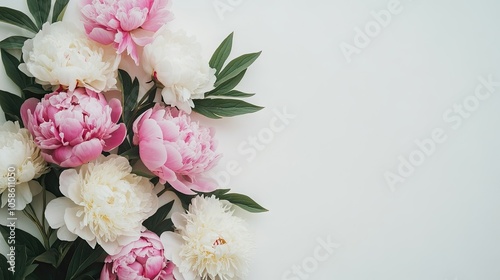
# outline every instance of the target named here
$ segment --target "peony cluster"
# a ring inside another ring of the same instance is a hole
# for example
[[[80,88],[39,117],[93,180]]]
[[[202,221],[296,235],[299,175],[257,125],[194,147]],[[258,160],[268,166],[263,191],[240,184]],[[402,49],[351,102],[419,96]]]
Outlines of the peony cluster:
[[[165,248],[165,256],[175,264],[174,275],[177,280],[222,279],[234,280],[241,279],[246,272],[247,260],[251,247],[249,234],[242,219],[235,216],[228,206],[214,197],[195,196],[192,200],[187,214],[173,213],[172,220],[176,228],[176,232],[165,232],[160,236]]]
[[[191,113],[191,108],[194,107],[193,99],[200,99],[204,98],[204,94],[212,89],[216,79],[215,74],[215,69],[210,68],[207,62],[202,59],[201,52],[201,47],[197,41],[192,37],[187,36],[184,31],[172,31],[167,28],[162,28],[156,34],[153,42],[144,48],[143,59],[143,67],[146,72],[152,75],[155,79],[161,83],[163,88],[161,92],[164,102],[169,105],[174,106],[188,113]]]
[[[203,177],[203,172],[211,169],[221,155],[215,152],[216,144],[213,138],[213,133],[211,129],[200,126],[197,122],[193,122],[187,114],[174,108],[162,106],[158,104],[137,118],[133,125],[134,136],[133,143],[139,146],[140,158],[148,169],[160,178],[161,183],[167,182],[178,191],[187,194],[194,194],[193,190],[205,192],[213,191],[216,187],[213,181]]]
[[[22,49],[24,63],[19,65],[19,69],[27,75],[31,77],[35,77],[37,82],[42,85],[52,86],[53,89],[63,88],[67,88],[71,91],[78,87],[85,87],[97,92],[107,91],[116,87],[116,82],[117,70],[120,59],[113,51],[88,39],[84,33],[71,23],[56,22],[52,24],[44,24],[42,30],[32,39],[26,40]]]
[[[104,151],[110,151],[122,143],[126,134],[126,129],[124,123],[118,124],[122,110],[120,102],[116,99],[111,99],[108,103],[102,94],[83,88],[78,88],[73,91],[54,92],[45,96],[41,101],[35,98],[27,99],[20,108],[23,122],[34,137],[35,143],[42,149],[42,155],[46,161],[57,164],[63,167],[75,167],[96,159]]]
[[[87,241],[90,246],[95,247],[97,243],[110,255],[118,254],[122,247],[139,239],[143,230],[142,222],[156,212],[158,200],[153,191],[153,185],[145,178],[131,174],[132,168],[126,158],[115,155],[111,155],[107,157],[101,156],[94,161],[83,165],[77,169],[69,169],[62,172],[60,176],[60,191],[65,197],[56,198],[47,205],[46,212],[47,220],[52,228],[58,228],[57,237],[62,240],[73,241],[78,236]]]
[[[137,65],[139,64],[138,46],[144,46],[152,41],[154,33],[162,26],[173,18],[171,13],[168,9],[170,5],[169,0],[122,0],[118,1],[112,0],[82,0],[80,4],[83,17],[85,30],[90,39],[105,45],[113,44],[118,54],[124,53],[125,49]]]
[[[8,197],[7,190],[9,183],[9,172],[15,179],[16,201],[16,210],[21,210],[25,208],[27,204],[31,203],[33,196],[39,193],[42,189],[39,183],[33,180],[39,177],[48,170],[45,162],[40,154],[40,150],[35,144],[32,137],[29,133],[27,129],[21,128],[18,122],[7,121],[0,126],[0,194],[2,195],[1,206],[4,207],[7,203]]]

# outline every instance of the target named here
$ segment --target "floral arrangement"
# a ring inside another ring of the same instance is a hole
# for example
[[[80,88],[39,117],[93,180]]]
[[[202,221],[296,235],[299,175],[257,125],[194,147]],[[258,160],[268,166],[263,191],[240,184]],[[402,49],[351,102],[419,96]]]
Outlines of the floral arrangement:
[[[6,7],[0,7],[0,21],[19,27],[29,32],[32,36],[11,36],[0,42],[1,56],[7,75],[20,90],[13,93],[0,90],[0,105],[7,121],[0,125],[0,181],[1,211],[5,217],[0,230],[10,250],[0,255],[0,279],[221,279],[243,279],[247,271],[249,254],[252,248],[251,237],[244,220],[233,214],[235,205],[250,212],[268,211],[247,196],[217,188],[216,182],[206,175],[220,159],[214,130],[202,124],[205,117],[217,119],[255,112],[262,108],[241,100],[254,95],[235,90],[248,68],[258,57],[261,52],[242,55],[228,62],[232,47],[233,34],[224,39],[209,61],[204,60],[199,42],[184,31],[171,29],[169,22],[173,20],[170,0],[77,0],[82,20],[79,25],[61,21],[69,0],[56,0],[53,6],[50,0],[26,1],[31,15]],[[30,220],[39,232],[28,232],[17,228],[17,218]],[[127,70],[120,68],[126,59],[133,61]],[[197,122],[194,114],[202,115]]]

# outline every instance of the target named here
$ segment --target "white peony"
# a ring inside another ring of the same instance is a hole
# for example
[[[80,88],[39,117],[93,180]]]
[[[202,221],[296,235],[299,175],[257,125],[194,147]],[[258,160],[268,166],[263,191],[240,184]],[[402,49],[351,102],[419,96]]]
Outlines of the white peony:
[[[251,248],[249,234],[242,219],[234,216],[228,205],[224,204],[215,197],[205,197],[197,196],[191,201],[187,214],[173,213],[172,220],[176,228],[176,232],[165,232],[160,236],[165,249],[165,257],[176,265],[174,275],[177,280],[211,279],[218,280],[227,280],[242,279],[247,270],[247,259]]]
[[[27,204],[31,203],[33,196],[41,192],[42,188],[38,182],[32,180],[38,178],[44,173],[48,171],[46,163],[40,155],[40,150],[35,144],[31,135],[27,129],[21,128],[18,122],[7,121],[0,126],[0,194],[2,194],[1,204],[3,208],[7,204],[8,198],[8,191],[9,176],[15,177],[15,202],[17,211],[25,208]]]
[[[187,36],[184,31],[172,31],[167,28],[162,28],[155,34],[154,41],[144,47],[142,62],[145,71],[155,77],[164,87],[161,92],[164,102],[169,105],[175,106],[189,114],[194,106],[193,99],[200,99],[204,98],[204,93],[211,90],[215,81],[215,69],[210,68],[207,62],[202,58],[201,51],[201,47],[197,41],[192,37]]]
[[[110,255],[117,254],[123,246],[135,241],[140,237],[141,231],[145,229],[142,225],[143,221],[156,212],[158,205],[158,198],[153,192],[153,186],[146,178],[131,174],[132,169],[127,159],[116,155],[111,155],[107,157],[101,156],[96,160],[81,166],[77,169],[69,169],[62,172],[60,176],[60,191],[65,197],[57,198],[48,204],[45,212],[47,220],[52,228],[59,228],[57,235],[60,240],[74,241],[78,236],[87,241],[90,246],[95,247],[97,242]]]
[[[27,75],[36,78],[37,83],[44,85],[51,85],[55,89],[62,85],[72,90],[76,87],[85,87],[100,92],[116,88],[116,84],[117,70],[120,58],[113,49],[101,45],[87,38],[84,32],[72,24],[67,22],[57,22],[52,24],[46,23],[43,26],[41,31],[32,39],[26,40],[22,49],[24,63],[19,65],[19,69]]]

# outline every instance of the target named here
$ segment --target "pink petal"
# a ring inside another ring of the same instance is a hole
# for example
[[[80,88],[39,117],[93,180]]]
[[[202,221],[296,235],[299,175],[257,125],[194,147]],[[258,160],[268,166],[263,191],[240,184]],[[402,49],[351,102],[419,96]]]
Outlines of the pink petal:
[[[30,98],[30,99],[25,100],[20,109],[21,116],[24,126],[31,132],[32,130],[29,125],[29,115],[33,114],[35,111],[36,106],[37,106],[40,101],[38,99],[34,98]],[[30,112],[27,111],[29,110]]]
[[[139,151],[140,157],[144,164],[149,170],[153,171],[164,165],[164,164],[167,159],[167,153],[160,140],[155,141],[141,141],[139,145]]]
[[[119,128],[112,133],[110,138],[105,139],[104,141],[105,143],[103,147],[103,150],[107,152],[117,147],[123,142],[125,138],[127,133],[125,124],[121,123],[120,122],[119,127]]]
[[[141,27],[144,29],[155,32],[167,22],[173,20],[173,15],[168,9],[171,2],[168,0],[155,0],[150,10],[150,12],[146,20]]]
[[[98,27],[94,27],[87,36],[91,39],[104,45],[106,45],[110,44],[114,42],[115,34],[114,32],[106,30],[102,28]]]
[[[112,98],[108,103],[108,104],[111,108],[111,120],[113,123],[117,123],[119,120],[122,113],[122,108],[121,103],[118,99],[114,98]]]
[[[103,280],[116,280],[116,276],[111,272],[113,264],[107,263],[103,266],[103,268],[100,275],[100,279]]]
[[[158,256],[154,257],[150,257],[146,262],[145,270],[146,269],[144,276],[149,279],[153,279],[156,275],[158,275],[162,268],[163,268],[164,262],[164,256]]]
[[[102,145],[99,140],[94,138],[95,139],[88,140],[90,141],[83,142],[73,147],[72,152],[73,152],[73,156],[77,158],[83,163],[87,163],[99,157],[99,156],[102,152]]]
[[[165,163],[164,164],[165,166],[174,171],[178,170],[183,167],[182,156],[180,153],[174,146],[169,144],[165,144],[165,149],[167,153],[167,158]]]
[[[142,29],[137,29],[131,32],[130,32],[132,39],[135,43],[136,44],[140,46],[144,46],[152,42],[154,38],[153,39],[154,34],[153,32]]]

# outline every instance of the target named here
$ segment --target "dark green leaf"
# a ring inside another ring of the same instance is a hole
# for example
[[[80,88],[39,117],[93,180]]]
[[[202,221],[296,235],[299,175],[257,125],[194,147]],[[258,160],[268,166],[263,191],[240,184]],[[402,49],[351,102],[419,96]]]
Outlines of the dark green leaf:
[[[172,201],[159,208],[154,215],[153,215],[143,222],[143,226],[152,231],[154,231],[155,227],[161,223],[165,219],[172,208],[174,203],[173,199]]]
[[[15,250],[16,255],[16,260],[15,271],[13,279],[16,280],[24,280],[25,276],[25,273],[27,269],[27,266],[31,264],[32,263],[28,263],[27,252],[27,250],[25,246],[21,245],[16,245]]]
[[[43,88],[41,85],[35,84],[33,85],[31,85],[24,88],[23,91],[23,92],[27,93],[26,92],[32,93],[38,95],[44,95],[48,93],[50,93],[44,89]],[[40,96],[39,97],[40,99]]]
[[[35,33],[36,33],[40,30],[37,27],[29,17],[25,14],[19,11],[6,7],[0,7],[0,21],[14,25]]]
[[[215,96],[222,95],[230,91],[238,85],[244,76],[246,72],[246,70],[244,70],[236,76],[225,82],[220,85],[211,91],[205,94],[205,97],[213,95]]]
[[[81,273],[100,258],[104,251],[98,244],[94,250],[87,243],[87,242],[80,239],[77,247],[68,267],[68,271],[66,276],[66,280],[73,280],[80,276]]]
[[[10,279],[12,275],[12,273],[8,270],[10,266],[7,262],[7,257],[1,254],[0,254],[0,279]],[[8,254],[7,252],[6,254]]]
[[[236,76],[246,69],[260,56],[261,52],[256,52],[258,53],[253,53],[245,54],[229,62],[227,66],[221,71],[217,78],[215,85],[216,87]]]
[[[5,49],[22,49],[23,46],[25,41],[30,38],[28,38],[23,36],[12,36],[5,39],[0,42],[0,48]]]
[[[209,62],[209,66],[212,68],[216,69],[216,71],[215,75],[218,76],[225,62],[229,56],[232,48],[233,37],[233,33],[231,33],[228,37],[223,40],[223,41],[218,47],[212,56]]]
[[[10,54],[6,51],[2,49],[1,50],[1,56],[7,76],[21,89],[22,89],[29,85],[31,82],[30,78],[23,73],[18,69],[20,62],[17,58]]]
[[[227,193],[231,190],[229,189],[218,189],[212,192],[206,193],[199,192],[197,193],[207,196],[215,195],[214,196],[218,197]]]
[[[210,118],[214,118],[213,116],[217,116],[215,118],[224,117],[228,117],[240,115],[250,113],[256,112],[264,108],[240,100],[232,99],[198,99],[194,101],[195,107],[192,109],[195,111]]]
[[[21,119],[20,110],[21,106],[24,102],[22,98],[18,96],[8,92],[0,90],[0,106],[4,112],[6,116],[9,116],[22,123]]]
[[[29,258],[33,258],[45,251],[44,247],[38,239],[30,234],[16,227],[15,232],[15,245],[17,246],[24,245],[26,248],[27,255]],[[0,230],[6,242],[9,243],[8,240],[10,236],[10,229],[6,226],[0,225]]]
[[[164,232],[168,231],[172,231],[174,230],[174,226],[172,221],[170,218],[160,222],[158,225],[156,225],[152,231],[158,235],[159,236]]]
[[[52,18],[52,22],[55,22],[61,20],[64,14],[64,11],[69,1],[70,0],[56,0],[54,5]]]
[[[243,209],[253,213],[265,212],[268,211],[268,210],[261,206],[259,204],[249,197],[242,194],[232,193],[230,194],[225,194],[218,197],[220,198],[218,199],[230,201],[229,202],[242,208]]]
[[[134,146],[130,149],[120,154],[121,156],[125,157],[130,160],[135,159],[141,158],[139,156],[139,148],[138,146]]]
[[[56,267],[58,259],[58,257],[59,257],[57,252],[55,249],[51,248],[51,249],[43,253],[35,258],[35,262],[36,261],[53,265],[55,267]]]
[[[33,273],[33,272],[38,266],[38,264],[32,264],[28,266],[27,266],[25,270],[24,275],[22,279],[26,279],[26,277],[32,273]]]
[[[131,77],[126,71],[119,69],[119,76],[122,86],[122,97],[123,117],[124,123],[128,125],[131,123],[133,116],[133,112],[137,105],[137,101],[139,90],[139,82],[137,78],[132,81]]]
[[[28,7],[30,12],[33,16],[39,29],[41,29],[42,25],[46,22],[47,22],[50,11],[51,5],[51,1],[49,0],[27,0]]]
[[[53,194],[57,197],[61,197],[63,196],[59,188],[59,179],[60,171],[55,169],[56,168],[51,168],[49,172],[43,176],[43,185],[47,191],[51,192]]]
[[[221,94],[214,94],[214,96],[232,97],[236,97],[243,98],[250,97],[256,94],[250,93],[246,93],[239,91],[235,90],[231,90],[231,91]]]

